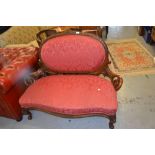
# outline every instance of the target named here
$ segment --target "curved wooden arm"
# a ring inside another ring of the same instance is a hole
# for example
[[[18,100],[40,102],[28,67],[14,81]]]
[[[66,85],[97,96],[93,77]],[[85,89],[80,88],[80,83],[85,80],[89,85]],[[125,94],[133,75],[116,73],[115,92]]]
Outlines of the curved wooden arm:
[[[120,89],[123,83],[123,79],[118,75],[112,72],[108,66],[105,70],[104,74],[103,72],[104,75],[109,77],[110,78],[115,89],[117,91]]]
[[[50,36],[50,34],[55,34],[58,32],[54,29],[57,27],[52,27],[54,28],[43,30],[41,31],[36,34],[36,38],[39,45],[43,42],[41,35],[44,33],[46,34],[46,37]]]
[[[35,81],[36,80],[42,77],[46,76],[46,74],[42,69],[38,69],[38,70],[32,73],[27,77],[24,79],[24,82],[26,86],[28,86],[34,83]]]

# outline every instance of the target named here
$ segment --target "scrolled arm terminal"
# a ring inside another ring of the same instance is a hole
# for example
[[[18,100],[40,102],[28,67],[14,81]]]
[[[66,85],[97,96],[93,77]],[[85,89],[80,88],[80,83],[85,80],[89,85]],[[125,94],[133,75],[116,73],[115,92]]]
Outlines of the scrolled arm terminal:
[[[104,72],[103,74],[106,76],[108,76],[111,80],[114,87],[117,92],[121,87],[123,83],[123,79],[118,75],[112,72],[109,67],[107,67]]]

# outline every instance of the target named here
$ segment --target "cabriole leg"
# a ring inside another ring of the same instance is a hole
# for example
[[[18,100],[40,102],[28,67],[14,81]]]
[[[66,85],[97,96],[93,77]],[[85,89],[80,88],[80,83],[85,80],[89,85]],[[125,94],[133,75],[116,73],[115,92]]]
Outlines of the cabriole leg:
[[[116,115],[112,115],[114,116],[109,116],[109,127],[110,129],[114,129],[114,124],[116,121]]]
[[[19,118],[15,120],[18,122],[20,122],[21,121],[23,117],[22,116]]]
[[[24,115],[28,115],[28,120],[31,120],[32,118],[32,113],[27,109],[22,109],[23,116]]]

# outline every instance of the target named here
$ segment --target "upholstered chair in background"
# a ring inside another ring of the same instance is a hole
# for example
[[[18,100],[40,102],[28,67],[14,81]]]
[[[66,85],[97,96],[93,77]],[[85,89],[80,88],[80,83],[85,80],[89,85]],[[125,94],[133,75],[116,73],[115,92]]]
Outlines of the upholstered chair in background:
[[[52,28],[54,26],[13,26],[11,27],[6,31],[0,34],[0,47],[4,47],[8,45],[21,44],[27,44],[31,42],[32,41],[36,40],[36,34],[40,31],[48,28]]]
[[[18,121],[22,120],[21,108],[18,101],[20,96],[21,96],[26,88],[24,83],[24,79],[27,75],[31,73],[36,66],[38,59],[38,49],[35,47],[14,47],[10,48],[0,48],[0,116],[2,116],[14,119]]]

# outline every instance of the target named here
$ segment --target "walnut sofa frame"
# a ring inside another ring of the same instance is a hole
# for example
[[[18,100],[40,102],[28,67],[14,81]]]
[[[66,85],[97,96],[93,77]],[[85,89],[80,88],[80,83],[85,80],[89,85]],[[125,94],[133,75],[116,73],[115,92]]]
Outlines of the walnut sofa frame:
[[[108,66],[111,62],[109,61],[108,56],[109,52],[107,47],[103,40],[97,36],[93,34],[88,33],[84,33],[75,31],[66,31],[68,32],[63,32],[51,35],[52,36],[48,37],[43,41],[40,36],[40,34],[38,35],[37,33],[37,40],[40,47],[39,48],[39,57],[38,66],[39,66],[38,70],[34,72],[26,79],[25,80],[25,85],[28,86],[32,84],[36,80],[42,77],[59,74],[82,74],[97,75],[95,76],[102,74],[105,78],[105,76],[109,77],[116,91],[118,91],[121,87],[123,83],[123,79],[118,75],[112,72]],[[95,39],[101,42],[101,43],[104,47],[105,48],[106,56],[102,66],[98,71],[94,72],[83,73],[71,72],[72,73],[64,72],[60,72],[52,71],[48,68],[44,64],[41,58],[41,49],[44,43],[48,41],[48,40],[59,36],[68,35],[72,35],[70,34],[76,35],[80,35],[93,37]],[[114,128],[114,124],[116,121],[116,114],[112,115],[106,115],[101,113],[78,115],[72,115],[56,113],[51,112],[49,113],[57,116],[72,118],[86,117],[91,116],[101,116],[105,117],[109,119],[109,128],[113,129]],[[43,109],[32,108],[22,108],[22,111],[23,115],[28,115],[28,119],[31,120],[32,118],[32,113],[29,111],[32,110],[37,110],[42,111],[48,113],[50,112],[46,111],[41,110]]]

